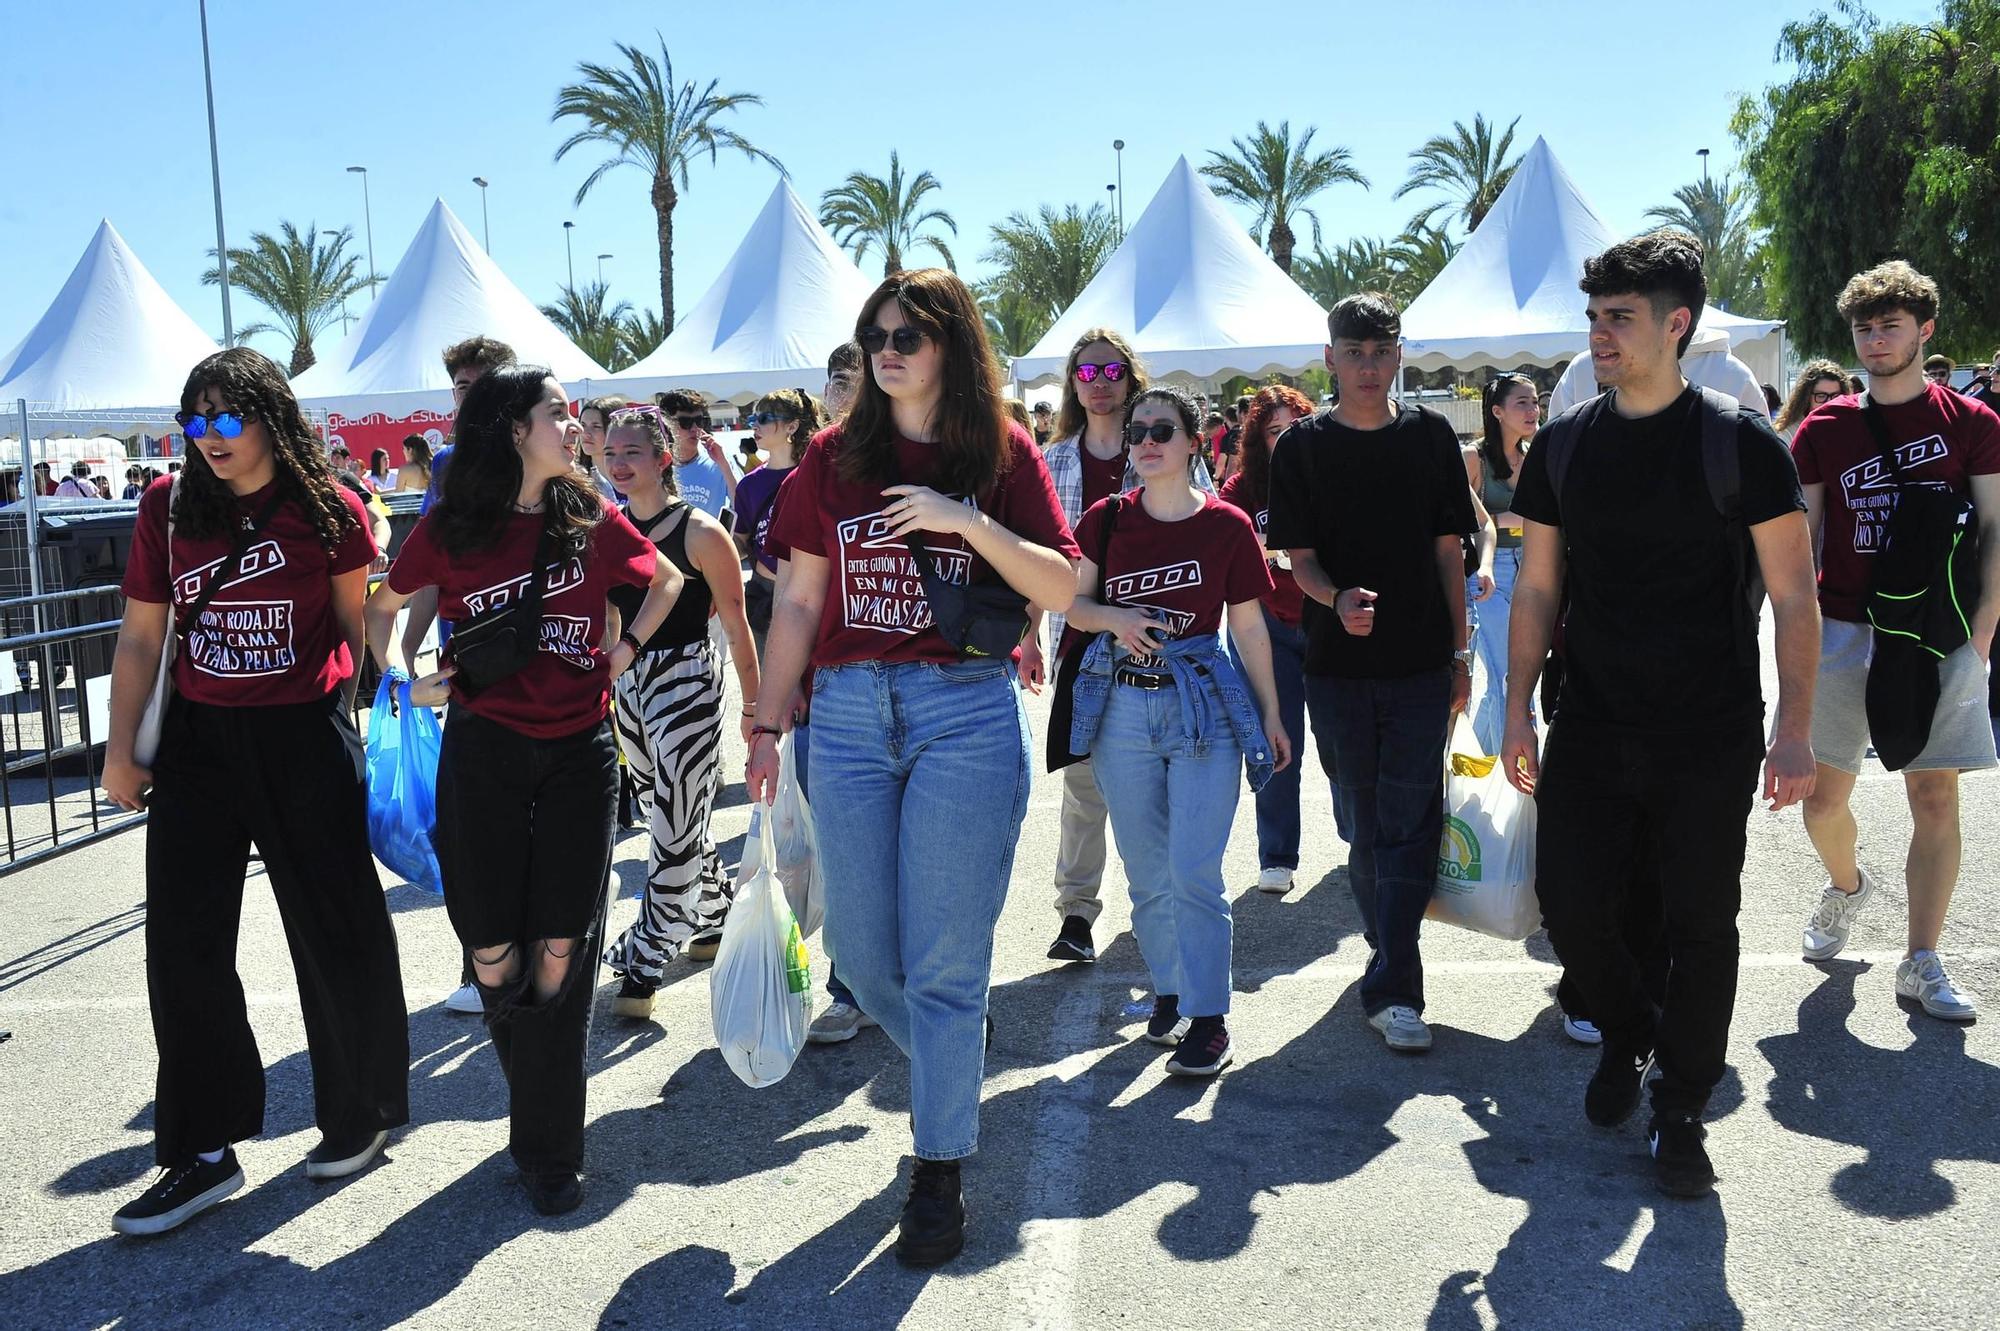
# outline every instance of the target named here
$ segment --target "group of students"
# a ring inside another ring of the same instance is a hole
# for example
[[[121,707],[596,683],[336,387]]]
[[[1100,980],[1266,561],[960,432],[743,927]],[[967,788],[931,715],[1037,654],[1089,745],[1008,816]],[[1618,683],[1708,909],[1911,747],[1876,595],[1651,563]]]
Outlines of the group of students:
[[[1231,915],[1222,862],[1244,777],[1256,795],[1261,888],[1289,889],[1302,846],[1297,751],[1310,720],[1370,953],[1360,1006],[1392,1050],[1428,1049],[1419,930],[1436,875],[1447,730],[1471,703],[1475,652],[1502,663],[1496,750],[1510,778],[1539,802],[1538,891],[1568,989],[1604,1047],[1583,1108],[1595,1124],[1622,1123],[1656,1065],[1650,1146],[1663,1190],[1697,1196],[1713,1185],[1699,1118],[1722,1069],[1735,986],[1741,867],[1759,763],[1773,808],[1800,801],[1831,878],[1805,939],[1808,956],[1838,952],[1869,893],[1844,805],[1868,735],[1852,684],[1868,643],[1850,599],[1885,519],[1863,417],[1910,441],[1889,462],[1971,496],[1982,530],[2000,519],[2000,420],[1905,382],[1933,329],[1937,291],[1900,264],[1859,277],[1842,297],[1874,394],[1824,403],[1785,448],[1760,412],[1688,386],[1676,363],[1705,304],[1699,242],[1671,231],[1619,244],[1585,265],[1597,396],[1537,431],[1531,383],[1490,390],[1488,444],[1468,458],[1442,415],[1399,401],[1400,316],[1382,295],[1348,297],[1329,316],[1330,410],[1279,386],[1254,395],[1222,494],[1204,467],[1195,401],[1151,383],[1122,335],[1090,329],[1069,355],[1060,424],[1045,451],[1008,413],[973,293],[944,269],[890,273],[829,370],[832,426],[803,392],[767,397],[752,420],[772,463],[732,494],[739,545],[675,488],[705,433],[699,414],[596,400],[574,421],[560,385],[541,367],[466,365],[453,442],[434,462],[440,492],[363,608],[371,543],[356,499],[334,486],[276,366],[238,349],[197,366],[182,398],[190,465],[143,500],[114,679],[106,790],[131,808],[148,804],[148,967],[160,1053],[155,1184],[114,1222],[133,1234],[167,1230],[242,1185],[230,1144],[260,1130],[263,1080],[231,959],[248,844],[263,852],[300,977],[322,1140],[306,1161],[316,1179],[363,1169],[406,1116],[407,1047],[393,936],[366,846],[358,743],[345,706],[360,645],[406,680],[415,620],[397,641],[397,612],[428,590],[451,635],[440,670],[408,683],[403,706],[447,703],[436,835],[446,897],[511,1092],[510,1147],[536,1209],[554,1215],[580,1202],[587,1030],[606,921],[620,743],[655,805],[647,889],[638,920],[607,950],[625,1015],[645,1015],[663,963],[719,924],[718,866],[707,827],[724,706],[711,619],[736,661],[751,799],[775,797],[784,734],[809,761],[838,1009],[882,1028],[910,1060],[914,1162],[896,1250],[917,1265],[949,1260],[965,1242],[959,1162],[976,1149],[992,951],[1036,762],[1021,690],[1056,687],[1047,762],[1065,773],[1053,959],[1090,961],[1109,821],[1131,884],[1133,928],[1155,992],[1143,1037],[1169,1047],[1168,1073],[1210,1077],[1230,1064]],[[1944,1018],[1971,1015],[1934,952],[1956,863],[1934,839],[1958,771],[1994,766],[1993,735],[1949,705],[1982,668],[2000,611],[2000,532],[1985,530],[1987,575],[1922,753],[1906,766],[1924,854],[1911,853],[1911,951],[1896,988]],[[176,691],[151,770],[134,760],[139,715],[171,629]],[[1766,751],[1753,582],[1773,608],[1781,695]],[[1633,560],[1632,531],[1674,531],[1675,558]],[[1505,585],[1512,614],[1472,621],[1467,602]],[[1476,546],[1470,583],[1465,541],[1499,522],[1518,542]],[[1856,633],[1821,642],[1819,603]],[[1830,551],[1815,591],[1814,529]],[[1562,679],[1530,706],[1549,662]]]

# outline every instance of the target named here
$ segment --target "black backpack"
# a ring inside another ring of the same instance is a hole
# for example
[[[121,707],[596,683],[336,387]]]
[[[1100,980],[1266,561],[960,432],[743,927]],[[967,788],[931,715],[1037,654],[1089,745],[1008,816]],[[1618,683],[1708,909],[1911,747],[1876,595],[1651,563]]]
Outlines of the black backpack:
[[[1766,592],[1750,533],[1742,518],[1742,483],[1738,433],[1738,402],[1708,387],[1696,385],[1703,471],[1714,507],[1730,529],[1730,543],[1739,582],[1755,625],[1760,615]],[[1546,464],[1551,485],[1560,505],[1566,474],[1578,444],[1593,427],[1600,413],[1609,407],[1611,394],[1607,391],[1571,407],[1549,422],[1533,444],[1537,451],[1546,450]]]

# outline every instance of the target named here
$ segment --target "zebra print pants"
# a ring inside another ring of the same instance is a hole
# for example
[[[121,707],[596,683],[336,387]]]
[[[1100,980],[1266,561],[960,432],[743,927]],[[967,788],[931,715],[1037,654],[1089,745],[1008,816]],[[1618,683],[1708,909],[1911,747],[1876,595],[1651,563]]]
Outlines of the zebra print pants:
[[[657,986],[665,966],[694,938],[720,929],[735,889],[727,878],[710,829],[711,810],[720,786],[719,751],[724,719],[724,692],[713,646],[706,638],[683,651],[642,654],[614,685],[614,707],[618,739],[641,799],[649,807],[651,836],[647,879],[637,920],[606,950],[605,963],[613,972]]]

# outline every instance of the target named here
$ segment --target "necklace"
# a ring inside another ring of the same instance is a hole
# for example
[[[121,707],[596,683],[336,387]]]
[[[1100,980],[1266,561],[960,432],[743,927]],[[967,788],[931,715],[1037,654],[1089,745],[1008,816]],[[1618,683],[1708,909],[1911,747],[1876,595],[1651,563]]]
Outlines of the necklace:
[[[524,514],[535,514],[543,511],[544,506],[542,502],[526,505],[512,501],[511,506],[514,512]]]

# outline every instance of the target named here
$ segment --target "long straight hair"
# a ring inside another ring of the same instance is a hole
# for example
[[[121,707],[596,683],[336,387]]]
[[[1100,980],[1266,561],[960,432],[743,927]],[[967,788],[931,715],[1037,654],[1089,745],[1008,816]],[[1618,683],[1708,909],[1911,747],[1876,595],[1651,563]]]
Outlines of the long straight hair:
[[[1065,362],[1062,394],[1055,439],[1075,438],[1081,440],[1087,424],[1087,413],[1081,402],[1075,379],[1076,368],[1086,347],[1099,342],[1112,346],[1125,366],[1123,382],[1126,389],[1125,404],[1130,405],[1135,397],[1147,389],[1148,381],[1143,366],[1126,338],[1116,331],[1104,326],[1088,329],[1076,340]]]
[[[455,449],[445,473],[439,502],[440,542],[447,555],[457,556],[492,548],[506,530],[524,479],[524,467],[512,432],[541,403],[554,376],[547,367],[507,365],[489,371],[473,383],[456,415]],[[574,472],[548,480],[543,488],[544,530],[559,554],[581,554],[593,528],[603,517],[603,499]]]
[[[940,491],[975,495],[986,490],[1012,466],[1011,423],[1004,409],[1004,395],[982,317],[970,291],[956,275],[942,268],[890,272],[865,303],[856,322],[855,335],[873,324],[882,305],[893,298],[907,323],[928,335],[941,351],[942,390],[933,427],[941,463],[934,479]],[[854,400],[842,422],[837,471],[850,484],[884,483],[896,466],[893,453],[896,434],[891,401],[875,377],[872,356],[865,355]]]
[[[1526,386],[1532,394],[1537,392],[1534,382],[1529,376],[1516,372],[1497,374],[1482,390],[1482,438],[1480,453],[1490,474],[1504,481],[1512,476],[1513,470],[1507,459],[1503,428],[1493,412],[1516,386]]]

